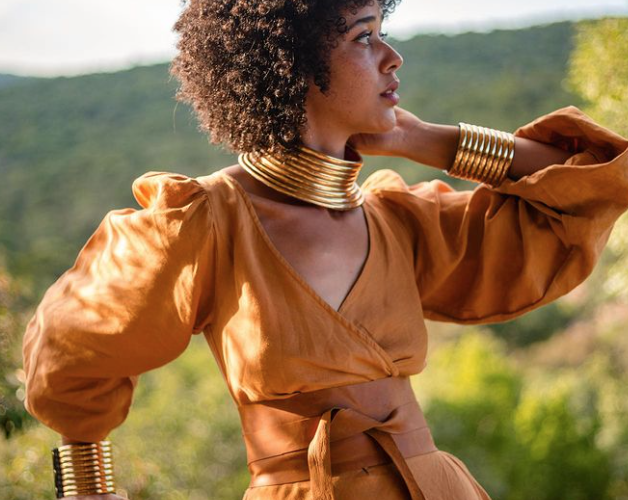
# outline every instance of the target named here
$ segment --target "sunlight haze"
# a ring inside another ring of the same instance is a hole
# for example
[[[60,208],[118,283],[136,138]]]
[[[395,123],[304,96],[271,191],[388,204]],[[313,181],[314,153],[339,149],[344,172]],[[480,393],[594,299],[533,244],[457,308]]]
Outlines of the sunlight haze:
[[[0,4],[0,73],[45,76],[72,75],[100,71],[113,71],[140,64],[147,64],[167,61],[173,56],[176,38],[171,29],[182,7],[178,0],[115,0],[86,2],[78,0],[3,0]],[[417,33],[433,32],[452,33],[471,30],[484,31],[496,28],[512,28],[561,20],[614,15],[628,15],[628,2],[624,0],[530,0],[526,3],[491,0],[478,0],[471,2],[456,0],[422,1],[405,0],[384,26],[391,36],[401,39],[406,39]]]

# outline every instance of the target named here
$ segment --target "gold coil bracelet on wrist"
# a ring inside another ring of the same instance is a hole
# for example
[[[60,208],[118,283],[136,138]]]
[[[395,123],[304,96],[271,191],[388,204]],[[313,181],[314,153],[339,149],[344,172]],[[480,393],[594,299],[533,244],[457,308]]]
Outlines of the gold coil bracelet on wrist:
[[[71,496],[104,494],[109,493],[116,493],[113,477],[113,460],[110,441],[101,441],[97,443],[68,444],[52,449],[55,481],[56,498],[62,498]]]
[[[499,186],[506,177],[514,159],[515,139],[514,135],[506,132],[468,124],[459,122],[460,135],[458,147],[454,163],[446,172],[449,176],[473,181],[486,183],[494,187]]]

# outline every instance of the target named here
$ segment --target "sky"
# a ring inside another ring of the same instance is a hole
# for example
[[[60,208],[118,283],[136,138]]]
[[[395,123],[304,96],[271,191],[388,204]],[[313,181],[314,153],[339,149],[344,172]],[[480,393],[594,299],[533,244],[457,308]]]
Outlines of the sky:
[[[39,76],[70,76],[101,71],[115,71],[134,66],[168,61],[174,56],[176,39],[172,27],[182,9],[180,0],[0,0],[0,73]],[[513,28],[562,20],[618,15],[628,16],[628,0],[532,0],[522,1],[488,0],[404,0],[384,26],[384,30],[397,39],[406,39],[417,33],[455,33],[463,31],[486,31],[496,28]]]

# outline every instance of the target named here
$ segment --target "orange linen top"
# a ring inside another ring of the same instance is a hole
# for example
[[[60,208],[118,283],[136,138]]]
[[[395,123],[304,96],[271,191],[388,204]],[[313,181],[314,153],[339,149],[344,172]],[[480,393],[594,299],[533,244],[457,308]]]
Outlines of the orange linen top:
[[[391,377],[416,375],[425,368],[428,337],[424,319],[469,324],[507,321],[559,298],[584,281],[593,269],[619,216],[628,209],[628,141],[597,124],[573,106],[542,116],[517,130],[516,135],[559,146],[574,153],[565,164],[552,165],[516,181],[508,179],[497,189],[481,183],[473,190],[457,191],[439,179],[408,185],[395,171],[384,169],[371,174],[362,185],[367,199],[363,205],[370,241],[368,256],[360,275],[338,311],[325,302],[283,258],[265,231],[246,192],[232,177],[221,171],[194,179],[177,173],[149,171],[135,180],[131,189],[141,207],[110,210],[80,252],[74,264],[46,292],[26,330],[23,345],[27,410],[44,424],[72,439],[91,442],[101,440],[126,419],[138,375],[177,359],[195,334],[203,333],[237,405],[289,397],[297,393]],[[281,490],[282,497],[291,498],[288,490]]]

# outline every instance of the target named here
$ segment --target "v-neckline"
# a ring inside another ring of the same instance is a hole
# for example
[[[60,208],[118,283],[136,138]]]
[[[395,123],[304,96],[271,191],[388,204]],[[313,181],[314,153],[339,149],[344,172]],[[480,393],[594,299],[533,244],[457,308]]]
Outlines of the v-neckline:
[[[301,286],[304,290],[312,296],[329,312],[345,321],[350,321],[343,313],[351,299],[363,281],[370,268],[373,257],[375,246],[373,242],[373,225],[371,215],[368,208],[368,197],[366,196],[363,204],[361,205],[367,229],[368,247],[367,255],[362,265],[359,273],[337,309],[324,299],[320,295],[303,277],[284,256],[275,245],[263,225],[255,208],[252,200],[248,193],[237,179],[225,172],[220,172],[220,174],[229,179],[237,189],[248,210],[249,215],[253,223],[261,237],[265,242],[267,247],[277,260],[286,270]]]

